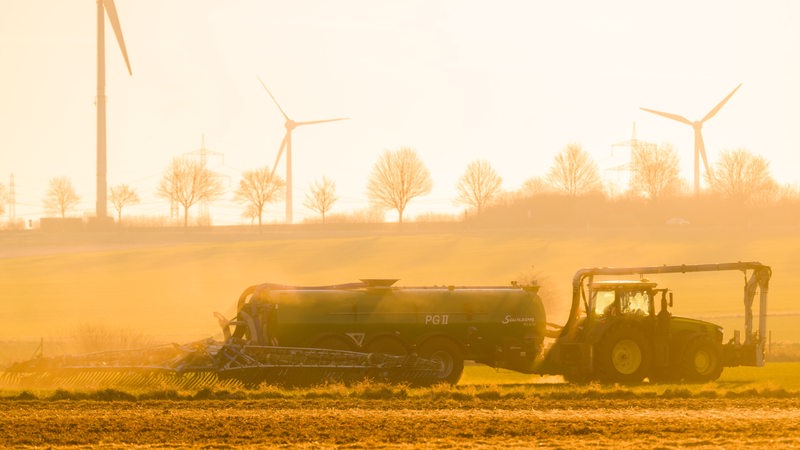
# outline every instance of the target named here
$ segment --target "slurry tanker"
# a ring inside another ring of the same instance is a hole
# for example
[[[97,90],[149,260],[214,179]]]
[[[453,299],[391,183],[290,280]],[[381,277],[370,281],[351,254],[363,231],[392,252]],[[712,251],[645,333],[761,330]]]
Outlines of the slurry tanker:
[[[139,350],[44,358],[40,356],[7,368],[7,375],[30,381],[54,376],[111,378],[135,373],[139,384],[149,384],[156,373],[188,386],[200,380],[232,380],[252,386],[260,383],[307,384],[368,378],[413,384],[458,383],[466,360],[528,374],[560,375],[570,382],[638,383],[646,379],[656,382],[705,382],[717,379],[725,366],[764,365],[767,297],[771,268],[758,262],[729,263],[610,268],[583,268],[573,275],[569,315],[564,325],[550,324],[537,285],[396,287],[396,279],[365,279],[355,283],[325,286],[290,286],[267,283],[248,287],[239,297],[236,316],[231,321],[217,314],[225,339]],[[672,315],[673,292],[646,277],[653,274],[735,271],[744,272],[744,330],[723,343],[723,328],[710,322]],[[753,304],[758,293],[758,319],[754,326]]]

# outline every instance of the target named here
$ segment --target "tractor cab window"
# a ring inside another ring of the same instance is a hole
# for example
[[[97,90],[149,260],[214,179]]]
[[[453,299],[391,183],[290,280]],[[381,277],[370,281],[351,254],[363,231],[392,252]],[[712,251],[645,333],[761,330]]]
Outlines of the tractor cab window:
[[[645,280],[635,281],[619,280],[621,281],[603,281],[592,283],[590,296],[586,306],[589,314],[598,318],[617,316],[636,316],[645,317],[652,316],[654,312],[653,297],[653,289],[656,284]]]
[[[594,291],[592,297],[593,295],[594,311],[595,315],[600,316],[611,314],[612,310],[614,307],[615,295],[615,291],[607,291],[601,290],[599,291]]]
[[[652,302],[648,291],[620,291],[620,306],[623,314],[644,315],[650,315]]]

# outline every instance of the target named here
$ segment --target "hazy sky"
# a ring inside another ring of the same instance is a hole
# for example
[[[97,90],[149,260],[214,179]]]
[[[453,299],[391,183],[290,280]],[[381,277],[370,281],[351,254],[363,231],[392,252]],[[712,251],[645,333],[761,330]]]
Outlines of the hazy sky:
[[[745,148],[770,160],[773,174],[782,183],[800,182],[800,112],[800,3],[793,1],[516,1],[306,1],[116,0],[133,74],[129,77],[110,26],[106,24],[108,140],[108,185],[127,183],[135,187],[144,201],[131,214],[168,215],[168,203],[153,193],[170,158],[200,149],[203,134],[208,150],[220,154],[208,160],[212,168],[226,174],[232,193],[242,170],[273,164],[284,131],[283,118],[257,80],[261,76],[291,118],[300,121],[346,116],[353,120],[298,128],[294,133],[295,221],[312,214],[301,205],[309,184],[325,175],[336,181],[339,198],[333,212],[347,212],[367,206],[365,188],[369,171],[383,150],[414,147],[433,175],[433,193],[410,203],[408,218],[423,211],[454,212],[455,184],[471,160],[486,158],[503,178],[504,189],[515,190],[528,178],[545,173],[557,152],[571,142],[580,143],[603,167],[611,156],[612,144],[629,139],[634,121],[639,139],[674,145],[684,167],[683,177],[690,182],[693,145],[692,128],[639,110],[646,107],[700,119],[739,83],[743,85],[721,111],[703,127],[710,164],[726,149]],[[42,203],[49,178],[70,176],[83,200],[75,212],[93,214],[95,203],[96,2],[92,0],[0,0],[0,181],[7,186],[14,173],[18,217],[35,219],[44,214]],[[242,208],[231,201],[231,192],[215,204],[214,223],[239,223]],[[264,221],[283,220],[283,204],[271,204]]]

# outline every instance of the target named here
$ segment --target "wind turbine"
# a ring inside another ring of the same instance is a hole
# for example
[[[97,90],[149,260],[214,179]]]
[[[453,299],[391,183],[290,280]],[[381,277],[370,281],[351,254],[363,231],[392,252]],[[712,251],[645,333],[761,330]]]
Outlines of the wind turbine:
[[[286,188],[285,193],[286,223],[292,224],[292,161],[292,131],[298,126],[345,120],[350,118],[339,118],[309,121],[297,122],[289,118],[277,101],[264,82],[258,77],[260,82],[278,108],[285,119],[285,124],[286,132],[280,145],[270,178],[274,176],[278,164],[285,148],[286,150]]]
[[[98,220],[103,220],[107,218],[107,181],[106,177],[107,171],[106,148],[106,108],[105,85],[105,33],[104,29],[106,13],[111,24],[126,64],[129,74],[133,75],[131,69],[115,5],[113,0],[97,0],[97,96],[96,100],[97,108],[97,181],[96,215]]]
[[[693,122],[680,115],[660,111],[644,108],[639,108],[645,111],[687,124],[693,127],[694,133],[694,191],[696,196],[699,192],[699,160],[702,156],[704,166],[707,174],[710,173],[702,135],[702,127],[704,123],[715,115],[741,86],[741,83],[712,109],[708,112],[704,118],[698,121]]]

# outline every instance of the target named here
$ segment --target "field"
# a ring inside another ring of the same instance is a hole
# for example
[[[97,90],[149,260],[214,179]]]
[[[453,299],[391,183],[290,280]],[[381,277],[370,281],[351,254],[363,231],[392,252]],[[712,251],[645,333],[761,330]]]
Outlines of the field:
[[[519,383],[521,376],[477,366],[468,367],[462,382],[454,387],[443,385],[425,388],[364,383],[351,386],[335,385],[293,390],[265,386],[255,390],[205,389],[195,392],[152,390],[131,392],[109,389],[90,391],[0,391],[0,447],[43,446],[82,448],[258,448],[271,447],[314,448],[626,448],[800,448],[800,363],[778,363],[762,368],[727,369],[719,381],[707,385],[569,386],[552,377]]]
[[[572,275],[579,267],[707,263],[756,260],[774,267],[769,296],[771,340],[777,343],[800,343],[799,308],[791,291],[800,281],[796,266],[800,235],[795,227],[772,230],[674,228],[610,230],[570,229],[475,230],[452,225],[447,228],[410,224],[402,228],[365,229],[301,227],[293,231],[271,228],[262,233],[252,230],[129,231],[99,234],[0,233],[0,318],[0,367],[30,356],[41,341],[46,355],[77,347],[88,335],[111,346],[144,342],[185,342],[218,334],[213,310],[232,317],[239,292],[249,285],[265,282],[292,284],[333,284],[365,278],[400,278],[402,285],[506,285],[512,280],[538,280],[552,321],[561,322],[568,300]],[[543,378],[469,365],[459,385],[416,388],[368,384],[288,390],[265,386],[252,391],[223,387],[184,392],[161,388],[139,391],[109,389],[36,391],[0,386],[0,447],[145,448],[333,447],[356,448],[404,447],[415,448],[511,447],[572,448],[800,448],[800,362],[778,362],[759,368],[728,368],[717,382],[704,385],[572,386],[563,384],[559,377]],[[675,314],[709,318],[724,325],[728,334],[741,325],[743,276],[739,273],[661,276],[656,281],[675,290]]]
[[[564,400],[529,402],[511,401],[477,401],[465,407],[463,402],[441,402],[430,408],[393,401],[204,401],[182,402],[167,401],[123,402],[4,402],[0,418],[4,432],[0,442],[5,447],[33,446],[96,448],[132,447],[151,448],[262,448],[266,447],[345,448],[571,448],[795,448],[800,446],[800,401],[789,399],[757,399],[746,401],[724,399],[664,400]]]

